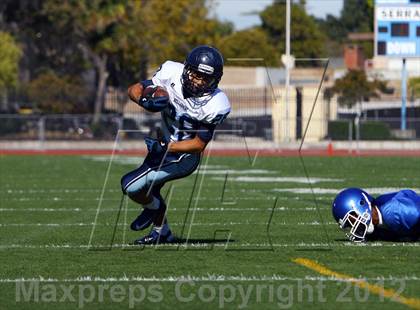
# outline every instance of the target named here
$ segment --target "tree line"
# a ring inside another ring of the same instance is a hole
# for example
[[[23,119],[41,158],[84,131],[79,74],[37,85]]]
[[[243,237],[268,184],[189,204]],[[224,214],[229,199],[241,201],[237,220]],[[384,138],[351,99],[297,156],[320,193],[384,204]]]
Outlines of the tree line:
[[[281,57],[285,49],[285,1],[274,1],[258,14],[262,24],[237,32],[231,22],[221,21],[213,13],[215,2],[208,0],[3,0],[0,4],[0,76],[1,110],[5,112],[13,111],[13,103],[31,102],[41,113],[94,113],[96,122],[102,112],[106,87],[126,88],[130,83],[147,78],[148,71],[168,59],[182,62],[190,49],[199,44],[209,44],[218,47],[226,58],[254,57],[263,58],[268,66],[281,66]],[[338,55],[340,49],[335,48],[345,41],[348,32],[372,29],[372,5],[370,0],[359,0],[345,1],[340,17],[328,16],[324,19],[318,19],[307,14],[304,0],[292,4],[292,52],[296,57],[315,58]]]

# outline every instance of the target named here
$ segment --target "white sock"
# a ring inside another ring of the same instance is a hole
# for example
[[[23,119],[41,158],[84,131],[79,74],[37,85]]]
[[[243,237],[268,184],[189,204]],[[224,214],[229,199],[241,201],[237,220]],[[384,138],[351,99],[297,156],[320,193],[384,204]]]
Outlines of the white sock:
[[[153,198],[151,202],[147,204],[144,204],[143,207],[149,209],[157,210],[158,209],[160,204],[159,199],[155,198],[157,197],[152,196]]]
[[[161,226],[155,226],[154,225],[153,230],[157,232],[161,235],[166,236],[169,232],[170,228],[169,230],[169,225],[166,223]]]

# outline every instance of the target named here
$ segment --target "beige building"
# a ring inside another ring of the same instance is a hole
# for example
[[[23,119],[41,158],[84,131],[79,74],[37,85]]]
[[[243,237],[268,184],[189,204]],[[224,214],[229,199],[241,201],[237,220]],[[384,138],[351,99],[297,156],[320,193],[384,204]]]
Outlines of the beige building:
[[[331,85],[333,70],[327,70],[322,88],[318,91],[323,73],[323,68],[299,68],[291,70],[291,83],[288,100],[286,100],[286,93],[284,85],[285,73],[283,69],[259,67],[227,67],[225,71],[221,86],[227,93],[235,110],[251,109],[251,105],[255,110],[254,114],[258,114],[257,107],[264,108],[255,100],[246,102],[235,96],[233,92],[248,92],[254,94],[268,92],[270,99],[270,111],[272,118],[272,140],[277,143],[293,141],[299,141],[304,135],[309,119],[312,113],[311,120],[306,135],[306,141],[319,141],[324,139],[328,130],[328,120],[336,119],[337,107],[335,100],[329,103],[323,99],[323,92],[324,88]]]
[[[300,141],[303,137],[306,130],[306,137],[305,141],[310,142],[322,141],[326,137],[328,130],[328,121],[336,118],[337,106],[332,102],[329,104],[323,99],[322,90],[318,93],[318,87],[312,86],[299,87],[291,86],[288,104],[286,102],[284,87],[278,90],[284,95],[278,101],[273,103],[272,115],[273,137],[274,142],[279,143],[293,141]]]

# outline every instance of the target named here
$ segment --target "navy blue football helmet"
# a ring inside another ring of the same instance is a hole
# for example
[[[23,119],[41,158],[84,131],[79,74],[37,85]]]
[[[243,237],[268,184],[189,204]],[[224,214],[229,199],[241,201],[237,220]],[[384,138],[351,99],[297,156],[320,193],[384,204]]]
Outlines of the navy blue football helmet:
[[[223,66],[224,64],[222,55],[216,48],[204,45],[195,48],[189,53],[184,63],[184,68],[181,80],[183,89],[184,97],[201,97],[212,93],[217,88],[223,73]]]
[[[366,234],[372,233],[374,229],[372,221],[372,205],[374,198],[360,188],[349,188],[340,192],[334,199],[332,207],[332,213],[340,228],[344,230],[350,241],[361,242],[365,241]]]

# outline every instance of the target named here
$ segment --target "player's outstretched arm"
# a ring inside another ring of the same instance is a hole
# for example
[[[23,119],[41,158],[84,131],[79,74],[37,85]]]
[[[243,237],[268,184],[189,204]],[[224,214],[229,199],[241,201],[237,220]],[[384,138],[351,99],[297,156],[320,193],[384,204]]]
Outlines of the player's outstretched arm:
[[[190,140],[179,141],[175,142],[170,142],[168,146],[168,151],[171,152],[192,153],[201,153],[205,148],[207,144],[207,143],[202,140],[197,136],[196,137]]]
[[[143,86],[141,83],[137,83],[132,85],[128,88],[128,95],[130,99],[136,103],[138,103],[143,93]]]

